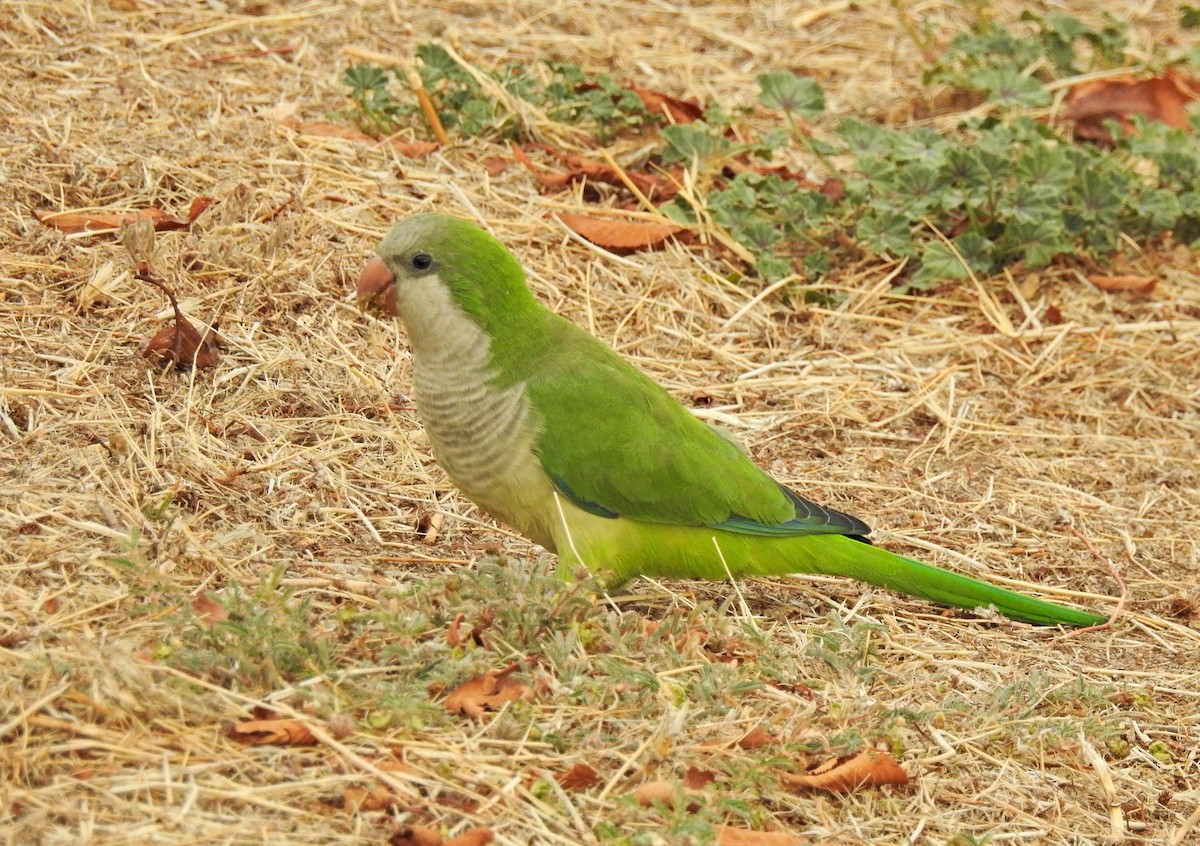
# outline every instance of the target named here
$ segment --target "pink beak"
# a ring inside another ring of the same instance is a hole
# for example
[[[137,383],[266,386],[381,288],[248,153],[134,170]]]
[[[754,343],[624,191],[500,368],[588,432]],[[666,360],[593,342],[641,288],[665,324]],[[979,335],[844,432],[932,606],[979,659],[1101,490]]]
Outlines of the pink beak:
[[[397,316],[395,277],[380,257],[373,257],[362,270],[357,286],[357,302],[361,310],[382,313],[389,316]]]

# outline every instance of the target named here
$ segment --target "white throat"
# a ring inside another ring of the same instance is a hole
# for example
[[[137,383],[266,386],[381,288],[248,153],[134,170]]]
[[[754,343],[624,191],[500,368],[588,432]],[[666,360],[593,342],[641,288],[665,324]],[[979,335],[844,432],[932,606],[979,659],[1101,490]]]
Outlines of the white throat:
[[[413,377],[417,410],[439,462],[459,488],[477,505],[548,547],[548,530],[529,523],[531,513],[542,513],[540,509],[530,509],[531,500],[552,495],[551,486],[533,450],[536,426],[522,383],[499,387],[490,364],[490,340],[484,331],[453,301],[448,289],[435,274],[405,281],[397,296],[398,313],[408,332],[413,350]]]

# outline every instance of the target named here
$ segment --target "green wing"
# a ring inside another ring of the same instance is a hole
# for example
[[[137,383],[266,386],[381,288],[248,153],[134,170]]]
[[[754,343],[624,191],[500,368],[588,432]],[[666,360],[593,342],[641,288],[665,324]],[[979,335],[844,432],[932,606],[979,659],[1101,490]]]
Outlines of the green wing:
[[[867,534],[869,528],[856,519],[805,500],[773,480],[732,443],[701,422],[651,380],[596,339],[564,320],[527,373],[527,390],[541,426],[536,445],[542,465],[560,492],[580,507],[603,517],[623,516],[637,521],[718,528],[753,535]]]

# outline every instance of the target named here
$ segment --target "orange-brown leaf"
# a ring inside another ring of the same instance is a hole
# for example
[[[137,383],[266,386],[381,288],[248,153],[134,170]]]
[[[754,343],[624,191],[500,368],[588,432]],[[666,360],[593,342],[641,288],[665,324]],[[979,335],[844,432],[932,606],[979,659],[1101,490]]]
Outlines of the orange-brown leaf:
[[[444,840],[435,829],[419,825],[406,825],[396,830],[389,838],[389,846],[444,846]]]
[[[533,689],[528,685],[510,677],[520,666],[520,662],[516,662],[501,670],[493,670],[473,677],[451,692],[445,701],[444,706],[451,714],[462,715],[476,719],[481,718],[486,710],[496,710],[506,703],[522,699],[533,699]]]
[[[553,157],[568,169],[565,173],[545,170],[536,165],[529,157],[522,146],[514,143],[512,149],[514,159],[528,169],[543,187],[558,190],[575,181],[588,181],[604,183],[627,189],[626,180],[634,185],[642,194],[660,201],[668,200],[678,192],[674,182],[663,176],[635,170],[618,171],[607,162],[588,159],[579,155],[561,152],[546,145],[532,144],[527,146],[542,151]]]
[[[577,763],[570,769],[557,775],[556,780],[561,787],[567,790],[583,790],[594,786],[600,783],[599,775],[594,768],[584,763]]]
[[[711,770],[703,769],[695,767],[689,767],[683,776],[682,783],[685,788],[689,790],[701,790],[717,778],[717,773]]]
[[[652,114],[666,116],[670,122],[678,124],[694,122],[702,119],[704,114],[704,108],[696,103],[678,98],[634,84],[627,87],[641,99],[646,110]]]
[[[798,836],[787,832],[759,832],[718,824],[713,826],[717,836],[715,841],[718,846],[801,846],[806,842]]]
[[[651,781],[641,785],[635,790],[634,797],[638,804],[644,807],[648,807],[658,802],[665,803],[671,803],[675,795],[675,786],[665,781]]]
[[[511,160],[498,156],[487,156],[481,162],[487,175],[494,177],[505,171],[511,163]]]
[[[673,224],[638,222],[608,218],[600,219],[580,215],[560,214],[559,219],[569,228],[590,242],[610,251],[621,253],[654,248],[662,245],[670,237],[682,231],[683,227]]]
[[[761,726],[757,726],[737,741],[737,746],[744,750],[751,750],[775,743],[775,738],[766,732]]]
[[[348,812],[385,810],[395,803],[396,797],[387,787],[379,786],[370,788],[351,786],[344,789],[343,794],[343,809]]]
[[[461,834],[446,841],[444,846],[485,846],[494,840],[494,835],[489,829],[483,828],[475,828]]]
[[[1074,87],[1068,95],[1064,115],[1065,119],[1075,121],[1074,133],[1077,139],[1107,142],[1113,140],[1103,122],[1114,119],[1126,133],[1132,130],[1131,117],[1138,116],[1161,122],[1176,128],[1188,128],[1187,104],[1200,97],[1200,81],[1176,71],[1169,71],[1165,74],[1143,79],[1126,76],[1086,82]]]
[[[96,234],[112,234],[124,226],[131,225],[140,220],[148,220],[155,231],[167,231],[187,228],[213,201],[211,197],[197,197],[192,203],[186,216],[172,215],[156,207],[123,213],[110,213],[38,210],[33,212],[38,221],[49,227],[68,234],[85,232]]]
[[[274,719],[245,721],[230,728],[227,732],[227,737],[237,742],[249,745],[304,746],[315,745],[317,741],[305,722],[295,719]]]
[[[1087,276],[1088,281],[1103,291],[1110,292],[1126,291],[1141,295],[1147,295],[1153,292],[1158,280],[1154,277],[1131,275],[1114,275],[1092,274]]]
[[[202,336],[192,323],[176,306],[175,325],[162,328],[151,337],[141,349],[141,355],[169,362],[182,369],[193,367],[204,369],[214,367],[218,360],[219,338],[209,329]]]
[[[458,647],[462,645],[463,641],[460,631],[460,627],[465,615],[460,612],[454,618],[448,628],[446,636],[447,644],[452,647]]]
[[[657,803],[672,804],[677,796],[676,786],[670,782],[662,781],[652,781],[643,784],[636,789],[633,794],[636,802],[643,807],[649,807]],[[694,799],[696,792],[680,785],[678,795],[687,801],[686,807],[691,811],[695,811],[700,807],[700,803]]]
[[[782,774],[782,780],[786,786],[798,790],[821,790],[838,793],[844,793],[889,784],[907,784],[908,776],[888,753],[867,751],[851,757],[840,759],[820,767],[806,775]]]
[[[198,622],[205,626],[211,626],[228,618],[228,611],[207,592],[203,592],[194,598],[191,604],[192,610]]]

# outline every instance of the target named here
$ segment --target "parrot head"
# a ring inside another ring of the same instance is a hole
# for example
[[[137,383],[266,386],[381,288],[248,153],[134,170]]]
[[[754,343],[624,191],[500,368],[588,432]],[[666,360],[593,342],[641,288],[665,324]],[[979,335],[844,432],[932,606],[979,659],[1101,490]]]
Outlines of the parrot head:
[[[502,328],[518,309],[535,301],[524,282],[524,273],[513,255],[494,237],[466,221],[439,214],[418,214],[400,221],[382,239],[373,258],[365,265],[357,285],[357,301],[361,309],[398,318],[413,333],[418,333],[424,325],[437,320],[438,314],[451,304],[488,332]]]

